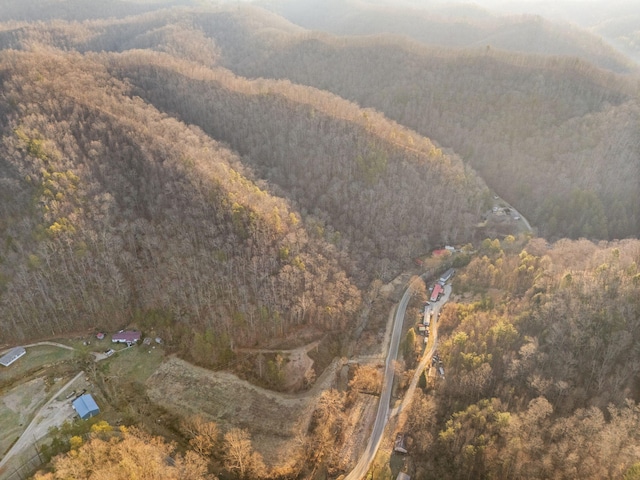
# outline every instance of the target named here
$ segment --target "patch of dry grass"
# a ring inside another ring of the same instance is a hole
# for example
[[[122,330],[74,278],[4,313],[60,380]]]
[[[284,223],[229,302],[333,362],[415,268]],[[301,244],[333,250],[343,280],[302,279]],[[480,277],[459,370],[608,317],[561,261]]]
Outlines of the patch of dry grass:
[[[272,466],[284,463],[297,442],[296,438],[307,431],[309,422],[316,403],[317,397],[311,394],[291,395],[277,393],[257,387],[227,372],[214,372],[190,364],[177,358],[171,358],[160,366],[147,381],[148,393],[152,400],[179,415],[185,416],[201,414],[215,421],[224,430],[236,427],[249,429],[252,435],[255,450],[262,454],[266,463]]]
[[[0,458],[7,451],[15,439],[20,436],[26,425],[29,423],[34,412],[46,401],[45,382],[43,378],[37,378],[13,388],[0,397],[0,434]]]

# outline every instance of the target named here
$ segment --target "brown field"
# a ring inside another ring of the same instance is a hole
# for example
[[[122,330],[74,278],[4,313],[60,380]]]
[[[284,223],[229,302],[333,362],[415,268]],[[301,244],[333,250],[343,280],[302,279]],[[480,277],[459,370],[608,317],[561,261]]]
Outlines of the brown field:
[[[331,385],[335,376],[335,366],[330,367],[330,371],[320,377],[313,388],[307,392],[297,395],[277,393],[257,387],[227,372],[214,372],[190,364],[177,358],[171,358],[160,366],[148,380],[147,384],[149,397],[156,403],[181,416],[200,414],[217,422],[224,431],[236,427],[248,429],[251,433],[255,450],[263,455],[266,464],[273,466],[285,464],[291,450],[297,444],[296,437],[306,433],[320,390]]]
[[[363,448],[367,443],[377,413],[378,397],[371,395],[359,393],[349,411],[347,419],[345,423],[344,432],[345,443],[340,451],[339,456],[342,462],[341,467],[346,470],[353,467],[358,461]]]
[[[30,421],[35,411],[46,401],[45,382],[43,378],[37,378],[18,386],[10,390],[0,397],[0,434],[0,458],[4,455],[11,445],[22,433],[25,427]]]

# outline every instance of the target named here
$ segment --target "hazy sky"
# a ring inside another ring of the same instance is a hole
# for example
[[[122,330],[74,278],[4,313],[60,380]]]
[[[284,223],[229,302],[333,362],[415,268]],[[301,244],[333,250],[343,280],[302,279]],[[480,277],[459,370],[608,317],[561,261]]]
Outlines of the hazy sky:
[[[478,5],[497,13],[525,13],[538,14],[548,18],[561,19],[578,24],[592,26],[603,22],[613,17],[620,17],[626,15],[640,15],[640,1],[636,0],[475,0],[471,1],[449,0],[409,0],[412,4],[421,5],[454,4],[466,3]],[[640,29],[640,20],[637,28]]]

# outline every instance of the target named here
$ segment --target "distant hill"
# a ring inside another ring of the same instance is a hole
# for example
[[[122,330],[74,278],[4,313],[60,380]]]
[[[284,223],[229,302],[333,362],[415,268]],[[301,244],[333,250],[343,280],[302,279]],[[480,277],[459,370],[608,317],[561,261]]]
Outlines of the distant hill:
[[[504,15],[513,15],[525,13],[539,15],[550,20],[573,24],[601,36],[617,49],[640,64],[640,29],[639,25],[640,11],[640,3],[628,0],[611,0],[607,1],[593,0],[556,0],[552,2],[533,2],[526,0],[476,0],[475,4],[483,6]],[[440,8],[451,8],[465,10],[466,4],[440,4]],[[434,3],[430,8],[437,8]],[[481,8],[475,5],[474,9]]]
[[[500,195],[518,208],[538,227],[539,234],[549,237],[621,238],[639,235],[640,195],[638,188],[638,140],[634,126],[639,116],[637,80],[602,70],[576,58],[556,57],[500,52],[491,48],[461,49],[435,48],[391,36],[339,37],[306,31],[267,11],[251,7],[222,8],[157,12],[120,20],[88,22],[83,25],[56,23],[55,34],[40,25],[28,25],[5,32],[6,45],[27,49],[31,43],[51,39],[56,46],[84,51],[95,50],[123,51],[138,48],[169,53],[208,66],[222,65],[243,76],[282,78],[330,91],[366,107],[376,108],[396,121],[462,155]]]
[[[0,23],[12,20],[21,21],[48,21],[58,19],[70,21],[80,21],[93,19],[114,18],[122,18],[127,16],[140,14],[174,6],[193,6],[197,4],[197,0],[102,0],[98,2],[86,0],[3,0],[0,10]]]
[[[461,50],[427,47],[395,37],[333,37],[326,34],[290,34],[274,29],[270,14],[261,18],[260,10],[225,15],[224,21],[216,14],[201,22],[205,35],[214,37],[221,54],[220,62],[243,76],[283,78],[331,91],[367,107],[376,108],[395,120],[458,152],[506,199],[524,212],[539,228],[540,234],[551,237],[621,238],[638,235],[640,207],[638,141],[634,126],[639,116],[637,80],[599,69],[576,58],[550,57],[500,52],[485,48]],[[247,27],[247,15],[251,16],[251,28]]]
[[[275,12],[296,24],[311,30],[319,30],[339,35],[361,35],[392,34],[403,35],[416,41],[429,45],[462,48],[487,47],[518,52],[549,55],[561,55],[581,58],[600,67],[620,73],[638,72],[638,66],[598,36],[586,30],[570,24],[553,22],[537,15],[497,15],[472,4],[448,4],[433,2],[426,5],[410,6],[402,3],[368,2],[360,0],[284,0],[277,2],[256,2],[265,8]]]

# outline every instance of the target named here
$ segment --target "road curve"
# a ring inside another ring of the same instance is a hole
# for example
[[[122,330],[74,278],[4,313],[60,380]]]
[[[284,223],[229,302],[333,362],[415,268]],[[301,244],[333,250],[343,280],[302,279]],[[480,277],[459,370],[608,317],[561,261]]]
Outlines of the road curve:
[[[406,309],[413,292],[411,284],[405,291],[396,311],[392,334],[386,361],[383,384],[375,422],[366,448],[355,467],[343,480],[360,480],[365,476],[381,442],[383,432],[387,422],[389,414],[389,407],[393,384],[394,375],[395,371],[394,366],[398,351]],[[414,281],[422,282],[421,278]]]

